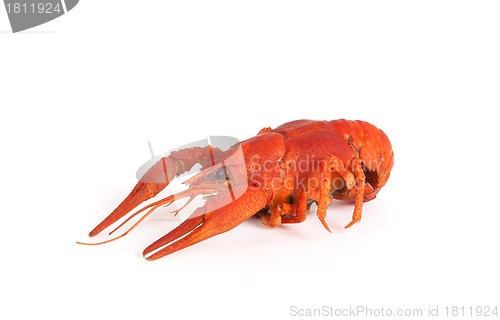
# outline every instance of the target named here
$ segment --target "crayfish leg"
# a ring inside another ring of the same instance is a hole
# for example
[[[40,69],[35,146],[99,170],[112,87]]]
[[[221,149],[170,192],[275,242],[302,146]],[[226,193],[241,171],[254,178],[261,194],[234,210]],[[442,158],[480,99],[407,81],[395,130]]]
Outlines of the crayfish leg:
[[[309,211],[307,204],[308,197],[306,192],[303,190],[298,196],[296,204],[284,203],[278,205],[272,208],[270,214],[261,214],[260,217],[262,224],[272,227],[277,227],[284,223],[300,223],[304,221]]]
[[[308,196],[306,192],[303,189],[297,198],[297,203],[294,205],[290,205],[293,209],[293,213],[291,212],[285,212],[283,217],[282,218],[282,223],[300,223],[304,221],[309,211],[309,209],[307,205]]]
[[[259,135],[260,135],[268,132],[273,130],[273,129],[269,127],[266,127],[262,129],[256,134]]]
[[[326,216],[327,207],[331,204],[333,198],[330,196],[331,186],[331,176],[332,170],[337,171],[338,163],[340,160],[334,157],[330,157],[330,161],[322,162],[321,182],[320,187],[320,193],[318,201],[317,216],[327,231],[332,232],[325,220]]]
[[[344,227],[349,228],[357,222],[361,220],[362,212],[362,208],[364,200],[365,182],[366,177],[365,176],[360,159],[354,159],[352,165],[356,181],[356,185],[355,186],[356,190],[354,210],[352,220],[349,224]]]

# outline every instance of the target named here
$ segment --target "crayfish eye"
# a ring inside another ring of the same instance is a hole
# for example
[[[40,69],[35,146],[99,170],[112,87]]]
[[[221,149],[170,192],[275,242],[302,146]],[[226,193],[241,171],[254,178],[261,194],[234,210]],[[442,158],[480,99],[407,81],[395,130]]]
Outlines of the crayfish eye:
[[[215,173],[215,179],[218,180],[224,180],[230,178],[228,177],[229,173],[229,169],[226,167],[220,167]]]

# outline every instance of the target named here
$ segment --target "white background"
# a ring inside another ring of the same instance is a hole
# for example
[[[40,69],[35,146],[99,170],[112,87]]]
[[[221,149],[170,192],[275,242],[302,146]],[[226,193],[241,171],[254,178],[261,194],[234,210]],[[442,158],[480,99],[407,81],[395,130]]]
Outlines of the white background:
[[[367,306],[373,308],[424,308],[438,306],[442,316],[445,306],[500,305],[498,251],[500,214],[498,199],[498,122],[493,112],[500,105],[500,5],[495,1],[358,1],[342,3],[327,1],[107,1],[83,1],[61,18],[19,34],[11,34],[6,13],[0,8],[1,206],[1,318],[10,319],[116,319],[120,317],[147,319],[217,318],[221,319],[290,318],[290,307],[306,308]],[[150,220],[118,242],[96,247],[78,246],[74,241],[90,241],[86,234],[118,204],[134,186],[136,169],[150,158],[147,141],[152,141],[157,153],[211,135],[230,135],[243,140],[254,135],[262,128],[301,118],[320,119],[363,119],[385,130],[393,144],[395,163],[390,180],[377,199],[365,205],[363,221],[347,231],[341,228],[350,221],[353,206],[334,202],[326,217],[334,233],[327,233],[312,213],[304,223],[270,230],[253,218],[227,233],[152,263],[142,259],[142,249],[175,226],[175,222]]]

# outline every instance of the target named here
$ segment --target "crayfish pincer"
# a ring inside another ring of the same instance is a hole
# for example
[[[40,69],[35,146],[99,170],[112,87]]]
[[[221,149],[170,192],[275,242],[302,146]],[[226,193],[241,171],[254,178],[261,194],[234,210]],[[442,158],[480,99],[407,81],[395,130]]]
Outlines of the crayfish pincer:
[[[374,199],[389,178],[394,159],[391,143],[385,133],[373,125],[364,121],[340,120],[329,121],[298,120],[286,123],[274,129],[264,128],[256,135],[225,150],[210,146],[187,148],[172,152],[151,166],[124,201],[106,218],[91,231],[89,236],[95,236],[119,220],[129,215],[113,232],[141,212],[146,212],[130,229],[120,236],[97,244],[109,242],[124,236],[157,208],[171,204],[178,199],[187,198],[187,204],[197,196],[204,196],[205,204],[198,208],[181,224],[146,248],[143,253],[148,260],[154,260],[230,230],[256,214],[264,225],[276,227],[284,223],[298,223],[305,220],[312,203],[317,203],[316,215],[326,229],[330,230],[325,220],[327,208],[333,199],[354,201],[354,209],[352,220],[345,228],[350,227],[361,219],[363,202]],[[131,214],[137,206],[161,192],[174,178],[191,169],[197,164],[201,165],[200,171],[186,181],[187,189],[154,202]]]

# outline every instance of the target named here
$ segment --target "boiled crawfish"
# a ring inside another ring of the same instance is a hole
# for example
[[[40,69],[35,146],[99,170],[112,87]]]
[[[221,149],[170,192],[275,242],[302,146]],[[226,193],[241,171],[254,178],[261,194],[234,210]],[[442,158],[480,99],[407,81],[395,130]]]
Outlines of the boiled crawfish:
[[[351,121],[342,119],[330,121],[299,120],[286,123],[274,129],[264,128],[256,136],[237,144],[225,151],[209,146],[182,149],[162,158],[147,171],[124,201],[105,219],[90,232],[89,236],[95,236],[128,214],[141,203],[157,195],[177,176],[189,170],[197,164],[201,164],[201,171],[186,181],[188,189],[155,202],[141,209],[126,219],[117,229],[136,215],[149,209],[134,227],[158,207],[170,204],[178,199],[189,198],[188,202],[199,195],[205,195],[205,204],[195,210],[191,216],[177,227],[147,247],[142,254],[149,260],[154,260],[232,229],[252,216],[258,215],[264,225],[275,227],[283,223],[298,223],[304,221],[312,203],[317,203],[317,216],[325,228],[330,231],[325,219],[327,208],[333,199],[354,201],[354,210],[352,220],[345,228],[350,227],[361,219],[363,201],[373,200],[388,180],[394,159],[391,144],[384,132],[373,125],[363,121]]]

